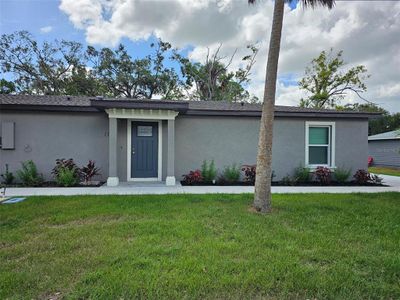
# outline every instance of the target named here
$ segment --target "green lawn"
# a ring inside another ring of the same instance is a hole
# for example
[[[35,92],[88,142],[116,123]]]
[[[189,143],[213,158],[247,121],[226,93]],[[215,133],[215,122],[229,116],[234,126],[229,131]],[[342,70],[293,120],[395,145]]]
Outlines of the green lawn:
[[[314,299],[400,299],[400,193],[395,193],[338,195],[328,194],[273,195],[274,210],[271,215],[263,216],[249,211],[252,195],[200,195],[33,197],[22,203],[0,206],[0,299],[41,299],[53,296],[74,299],[185,298],[233,299],[254,298],[281,299],[287,298]]]
[[[368,168],[369,172],[377,174],[381,174],[395,176],[400,176],[400,169],[385,167],[370,167]]]

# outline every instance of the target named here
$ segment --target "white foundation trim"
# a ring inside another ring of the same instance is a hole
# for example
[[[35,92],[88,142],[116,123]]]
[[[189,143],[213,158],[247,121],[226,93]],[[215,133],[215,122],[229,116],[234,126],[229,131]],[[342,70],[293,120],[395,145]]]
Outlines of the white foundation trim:
[[[166,179],[166,185],[169,186],[174,186],[176,185],[176,181],[175,176],[167,176]]]
[[[117,177],[108,177],[107,182],[107,186],[118,186],[119,184],[119,178]]]

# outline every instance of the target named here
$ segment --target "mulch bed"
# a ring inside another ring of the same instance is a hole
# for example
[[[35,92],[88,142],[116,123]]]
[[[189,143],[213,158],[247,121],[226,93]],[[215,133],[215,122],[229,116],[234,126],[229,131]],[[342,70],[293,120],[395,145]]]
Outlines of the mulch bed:
[[[43,187],[48,188],[53,188],[64,187],[62,186],[57,185],[57,183],[53,181],[45,181],[47,182],[43,182],[43,184],[39,186],[33,186],[35,187],[29,186],[25,186],[21,184],[15,184],[5,186],[8,188],[24,187],[33,188],[39,188]],[[95,184],[91,184],[87,185],[83,184],[79,184],[71,187],[99,187],[101,186],[106,182],[102,181]],[[1,186],[4,187],[4,185]]]
[[[349,182],[341,183],[333,181],[328,185],[324,185],[318,182],[305,182],[293,183],[289,184],[281,181],[274,181],[273,183],[272,181],[272,186],[311,186],[309,187],[316,186],[377,186],[384,187],[388,185],[381,184],[369,183],[363,184],[359,184],[353,181]],[[211,182],[202,182],[190,184],[184,181],[181,181],[181,185],[184,186],[240,186],[253,186],[255,185],[249,182],[244,182],[242,181],[230,183],[226,182],[217,182],[214,184]]]

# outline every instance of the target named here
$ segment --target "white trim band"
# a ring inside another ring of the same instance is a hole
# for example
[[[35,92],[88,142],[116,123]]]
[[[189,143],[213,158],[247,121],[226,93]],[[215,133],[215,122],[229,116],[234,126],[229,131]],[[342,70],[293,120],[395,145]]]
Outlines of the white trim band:
[[[175,111],[171,110],[149,109],[127,109],[114,108],[110,109],[105,110],[110,118],[130,119],[149,120],[174,120],[179,113]]]

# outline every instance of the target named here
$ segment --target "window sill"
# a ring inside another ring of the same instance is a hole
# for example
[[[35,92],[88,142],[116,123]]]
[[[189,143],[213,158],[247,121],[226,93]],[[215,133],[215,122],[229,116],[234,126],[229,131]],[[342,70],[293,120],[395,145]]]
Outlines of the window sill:
[[[305,167],[309,168],[311,172],[315,171],[317,168],[318,167],[325,167],[333,171],[337,168],[336,166],[320,165],[309,165]]]

